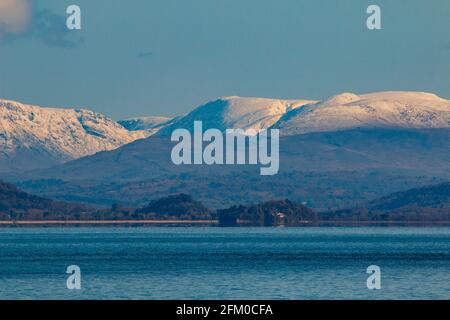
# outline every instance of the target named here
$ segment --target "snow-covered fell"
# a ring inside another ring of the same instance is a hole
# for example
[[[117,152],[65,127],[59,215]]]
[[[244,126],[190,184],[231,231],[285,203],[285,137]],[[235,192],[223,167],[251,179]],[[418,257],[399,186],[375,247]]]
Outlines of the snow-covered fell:
[[[315,101],[305,100],[288,100],[257,98],[252,98],[234,97],[224,97],[207,103],[199,107],[185,116],[180,118],[172,124],[161,129],[157,135],[170,135],[173,130],[180,128],[192,129],[195,121],[203,121],[203,129],[216,128],[220,130],[233,129],[241,129],[245,130],[252,129],[258,131],[269,128],[278,122],[282,116],[306,104],[313,103]]]
[[[322,102],[306,105],[287,114],[273,126],[280,129],[282,135],[293,135],[314,132],[333,131],[358,128],[381,128],[385,127],[396,128],[449,128],[450,110],[450,101],[429,93],[413,92],[381,92],[359,95],[351,93],[344,93],[330,98]]]
[[[94,154],[100,151],[111,150],[136,140],[147,137],[148,133],[144,131],[129,131],[114,121],[101,114],[86,109],[68,109],[46,108],[5,100],[0,100],[0,158],[3,162],[17,158],[23,162],[27,159],[30,163],[34,160],[26,158],[39,158],[42,163],[48,158],[48,164],[56,163]]]
[[[222,130],[232,128],[261,130],[271,128],[279,128],[282,135],[293,135],[317,132],[331,132],[359,128],[450,128],[450,101],[429,93],[415,92],[381,92],[368,94],[343,93],[320,102],[309,100],[291,100],[256,98],[228,97],[221,98],[201,106],[184,116],[172,119],[157,117],[136,118],[122,121],[123,126],[101,114],[86,110],[43,108],[0,99],[0,171],[14,171],[49,166],[104,151],[112,150],[136,140],[155,135],[170,135],[174,129],[181,128],[192,129],[196,120],[202,120],[204,129],[215,128]]]
[[[203,121],[204,129],[215,128],[222,130],[232,128],[261,130],[271,128],[279,128],[282,135],[292,135],[316,132],[333,131],[358,128],[394,127],[401,128],[448,128],[450,116],[450,101],[429,93],[415,92],[381,92],[359,95],[352,93],[345,93],[334,96],[324,101],[300,100],[290,100],[255,98],[229,97],[221,98],[201,106],[190,113],[159,130],[158,135],[170,135],[174,129],[181,128],[192,130],[194,121],[199,120]]]

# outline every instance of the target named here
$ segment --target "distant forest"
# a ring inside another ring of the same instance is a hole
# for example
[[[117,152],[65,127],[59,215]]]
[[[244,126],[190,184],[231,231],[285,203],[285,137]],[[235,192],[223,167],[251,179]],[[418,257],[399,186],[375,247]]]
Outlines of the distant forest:
[[[145,206],[138,208],[131,208],[115,204],[108,208],[96,208],[80,204],[56,201],[28,194],[11,184],[0,181],[0,221],[40,221],[59,220],[63,221],[102,220],[218,220],[221,225],[230,226],[244,224],[261,226],[315,224],[321,222],[331,221],[404,222],[450,222],[450,181],[442,184],[400,192],[366,203],[357,208],[322,212],[316,212],[302,204],[292,202],[288,199],[282,200],[273,200],[253,205],[236,205],[222,210],[211,210],[200,202],[193,199],[190,195],[184,194],[172,195],[151,201]]]

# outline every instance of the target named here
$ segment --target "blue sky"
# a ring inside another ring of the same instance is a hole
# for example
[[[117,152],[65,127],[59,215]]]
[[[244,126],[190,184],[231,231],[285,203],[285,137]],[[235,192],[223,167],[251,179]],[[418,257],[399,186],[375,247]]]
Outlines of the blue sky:
[[[11,16],[0,12],[0,97],[46,106],[87,107],[117,119],[143,115],[178,115],[216,97],[233,95],[284,98],[322,99],[344,91],[359,93],[387,90],[429,91],[450,99],[450,0],[371,1],[357,0],[131,0],[34,0],[29,15],[17,25],[12,25]],[[65,26],[66,6],[77,3],[82,9],[82,31],[68,31]],[[382,12],[382,30],[370,31],[366,28],[366,9],[370,3],[380,5]],[[28,0],[2,0],[23,5]]]

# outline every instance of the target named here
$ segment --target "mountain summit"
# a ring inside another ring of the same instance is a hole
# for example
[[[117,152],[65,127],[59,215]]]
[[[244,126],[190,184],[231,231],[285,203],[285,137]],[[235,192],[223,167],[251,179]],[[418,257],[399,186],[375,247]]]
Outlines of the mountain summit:
[[[119,124],[101,114],[86,109],[69,109],[47,108],[24,104],[7,100],[0,100],[0,171],[7,171],[16,169],[23,170],[56,164],[96,153],[102,151],[112,150],[130,142],[147,137],[149,133],[142,131],[129,131]]]
[[[181,128],[192,130],[194,121],[203,121],[204,129],[215,128],[223,130],[231,128],[238,129],[253,129],[257,131],[272,128],[280,129],[282,135],[292,135],[319,132],[345,130],[359,128],[408,128],[412,129],[427,128],[448,128],[450,115],[450,101],[429,93],[415,92],[381,92],[361,95],[350,93],[343,93],[322,101],[302,100],[289,100],[235,97],[227,97],[212,101],[201,106],[158,131],[157,135],[170,135],[174,129]]]
[[[252,129],[258,131],[269,128],[275,124],[287,113],[307,104],[314,103],[314,101],[306,100],[286,100],[259,98],[249,98],[232,96],[234,97],[223,97],[205,104],[197,108],[185,116],[180,118],[168,126],[160,130],[157,135],[170,135],[174,129],[183,128],[193,130],[194,121],[203,121],[203,129],[208,129],[213,128],[221,130],[232,129],[241,129],[245,130]]]
[[[449,128],[450,110],[450,101],[441,98],[433,94],[414,92],[382,92],[360,95],[345,93],[330,98],[322,102],[306,105],[288,113],[273,126],[280,129],[283,135],[291,135],[315,132],[334,131],[361,128],[407,128],[411,129],[430,128]]]

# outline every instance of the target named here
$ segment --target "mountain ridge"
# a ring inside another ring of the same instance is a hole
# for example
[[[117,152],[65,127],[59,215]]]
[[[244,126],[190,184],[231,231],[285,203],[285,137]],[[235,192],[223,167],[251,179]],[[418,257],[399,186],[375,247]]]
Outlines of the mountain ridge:
[[[200,106],[168,126],[163,128],[155,134],[160,135],[170,135],[173,130],[181,128],[192,130],[194,121],[202,121],[204,129],[214,128],[223,131],[230,129],[254,130],[257,132],[269,128],[273,125],[287,112],[300,107],[303,105],[314,102],[310,100],[287,100],[263,98],[253,98],[232,96],[217,99]]]
[[[319,132],[345,130],[357,128],[450,128],[450,101],[429,93],[419,92],[393,92],[381,92],[358,95],[351,93],[344,93],[330,98],[322,102],[307,105],[289,115],[287,119],[281,119],[274,127],[280,129],[284,135],[302,134],[312,132]]]
[[[303,99],[295,100],[260,98],[249,98],[234,96],[223,97],[204,104],[185,115],[171,119],[162,117],[140,117],[116,122],[101,114],[85,109],[44,108],[8,100],[0,100],[0,172],[22,172],[56,165],[104,151],[110,151],[135,141],[153,136],[170,136],[173,130],[180,128],[192,130],[194,121],[203,121],[203,129],[216,128],[222,130],[234,128],[257,132],[267,129],[280,129],[281,136],[291,136],[322,132],[332,132],[374,128],[385,129],[425,129],[434,128],[441,129],[450,127],[450,101],[431,93],[390,91],[364,94],[343,93],[321,101]]]
[[[102,151],[112,150],[130,142],[148,137],[148,133],[144,131],[131,132],[104,115],[85,109],[42,108],[37,106],[24,104],[10,100],[0,100],[0,171],[22,170],[33,169],[37,167],[53,165],[89,155]]]
[[[196,108],[185,116],[180,117],[154,134],[159,135],[170,135],[173,130],[180,128],[192,130],[194,121],[202,121],[204,129],[215,128],[223,131],[227,129],[251,129],[257,132],[266,129],[280,129],[281,135],[292,135],[319,132],[346,130],[357,128],[450,128],[450,101],[431,93],[424,92],[386,91],[358,95],[354,93],[342,93],[321,101],[304,99],[294,100],[229,96],[210,101]]]

